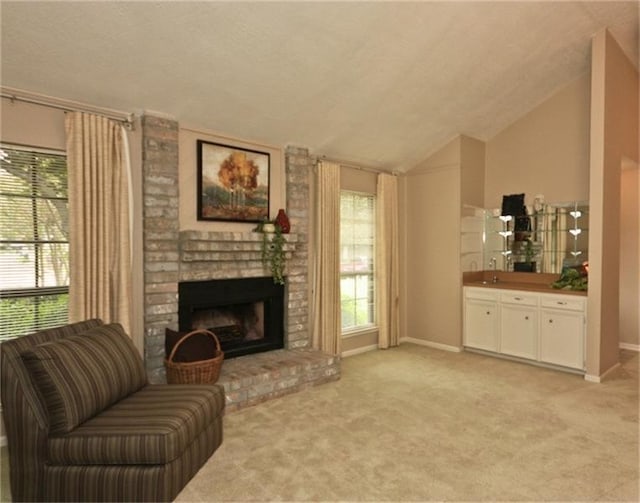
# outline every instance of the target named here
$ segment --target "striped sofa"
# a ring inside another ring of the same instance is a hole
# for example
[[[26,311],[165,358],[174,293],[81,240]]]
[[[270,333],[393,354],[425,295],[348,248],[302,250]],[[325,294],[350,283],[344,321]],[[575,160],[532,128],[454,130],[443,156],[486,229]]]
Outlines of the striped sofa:
[[[224,389],[217,385],[149,384],[142,360],[130,339],[119,324],[104,324],[99,320],[89,320],[9,340],[0,345],[0,360],[2,409],[8,442],[11,489],[13,501],[172,501],[222,442],[222,419],[225,403]]]

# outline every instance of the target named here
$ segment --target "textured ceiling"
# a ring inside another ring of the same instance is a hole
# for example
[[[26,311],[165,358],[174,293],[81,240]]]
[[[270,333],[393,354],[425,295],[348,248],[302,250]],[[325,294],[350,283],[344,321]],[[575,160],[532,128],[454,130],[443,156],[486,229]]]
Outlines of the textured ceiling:
[[[171,115],[181,122],[242,138],[283,146],[289,144],[309,147],[311,152],[374,167],[402,170],[409,169],[452,138],[463,133],[486,141],[563,86],[590,69],[590,37],[606,25],[636,65],[638,60],[638,2],[255,2],[1,2],[1,84],[5,86],[131,112],[153,111]]]

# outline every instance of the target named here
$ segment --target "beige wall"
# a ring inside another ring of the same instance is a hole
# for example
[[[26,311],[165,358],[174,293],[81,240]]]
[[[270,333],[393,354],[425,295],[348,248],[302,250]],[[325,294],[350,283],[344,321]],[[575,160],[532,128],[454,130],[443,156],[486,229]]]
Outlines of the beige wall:
[[[402,336],[457,348],[462,345],[461,322],[461,279],[459,253],[460,234],[461,138],[457,137],[428,159],[406,174],[402,180],[405,203],[403,207],[404,262],[402,267],[405,277],[403,294],[405,305]]]
[[[572,82],[491,139],[486,144],[486,167],[484,197],[485,208],[500,208],[502,195],[525,192],[525,204],[530,204],[536,194],[544,194],[547,202],[558,202],[588,199],[589,179],[590,76],[585,75]]]
[[[484,204],[485,171],[486,155],[486,146],[485,142],[466,136],[461,136],[460,140],[461,158],[461,201],[463,205],[468,205],[483,208]]]
[[[640,178],[638,164],[629,162],[628,166],[624,166],[621,174],[620,263],[620,342],[637,348],[640,344],[640,244],[639,240],[640,228]]]
[[[611,35],[605,29],[594,36],[592,44],[592,77],[590,175],[590,219],[589,252],[590,266],[587,335],[587,375],[599,377],[618,363],[619,328],[619,285],[620,206],[621,165],[625,157],[633,161],[638,162],[638,72],[627,58]]]
[[[66,150],[66,141],[64,119],[64,112],[60,110],[17,101],[13,102],[3,97],[1,103],[0,115],[2,125],[1,138],[3,142],[53,149],[62,151]]]
[[[270,153],[270,175],[269,214],[271,219],[275,218],[279,208],[286,208],[286,194],[283,152],[281,148],[274,146],[225,136],[209,130],[180,125],[179,137],[179,222],[180,230],[249,232],[257,225],[253,223],[243,223],[216,221],[197,221],[197,139],[236,147],[251,149]]]

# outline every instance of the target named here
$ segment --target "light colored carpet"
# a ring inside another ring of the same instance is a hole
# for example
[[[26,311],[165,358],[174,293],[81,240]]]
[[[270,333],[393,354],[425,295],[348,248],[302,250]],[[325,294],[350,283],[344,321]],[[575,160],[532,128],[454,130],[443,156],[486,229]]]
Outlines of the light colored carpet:
[[[366,353],[343,360],[342,379],[227,415],[224,420],[225,442],[181,493],[176,501],[623,501],[639,501],[638,353],[622,351],[623,366],[604,384],[586,383],[582,377],[470,353],[449,353],[405,343],[396,349]],[[3,447],[0,500],[8,501],[6,451]]]
[[[226,415],[224,443],[176,499],[179,501],[499,501],[638,501],[639,460],[638,399],[638,353],[622,352],[623,366],[604,384],[592,384],[579,376],[470,353],[450,353],[405,343],[398,348],[361,354],[343,360],[342,380]]]

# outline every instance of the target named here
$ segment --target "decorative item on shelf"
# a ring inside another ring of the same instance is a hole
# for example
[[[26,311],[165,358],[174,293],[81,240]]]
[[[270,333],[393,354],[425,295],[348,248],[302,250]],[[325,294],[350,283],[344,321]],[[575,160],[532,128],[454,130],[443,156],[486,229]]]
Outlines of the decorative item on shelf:
[[[568,232],[572,235],[574,240],[573,242],[574,244],[573,249],[570,253],[574,258],[578,256],[582,253],[578,248],[578,236],[582,233],[582,229],[578,227],[578,219],[582,216],[582,212],[578,209],[578,205],[576,201],[573,210],[569,212],[570,216],[574,219],[574,229],[568,229]]]
[[[288,217],[284,209],[279,209],[278,213],[275,220],[275,224],[280,227],[281,232],[284,234],[288,234],[290,231],[290,222]]]
[[[514,263],[514,270],[520,272],[536,272],[536,263],[537,262],[533,261],[535,255],[535,251],[532,239],[528,238],[524,240],[524,252],[525,258],[524,262],[520,262]]]
[[[267,222],[262,225],[263,238],[262,243],[262,261],[264,266],[268,267],[273,277],[274,283],[284,285],[284,271],[286,263],[286,257],[284,248],[286,241],[281,230],[280,226],[272,222]],[[273,225],[273,232],[267,232],[264,227]]]
[[[275,231],[275,224],[274,222],[269,220],[263,219],[263,220],[259,222],[257,226],[253,229],[254,232],[265,233],[274,233]]]
[[[564,268],[559,279],[552,283],[552,288],[556,289],[580,291],[588,291],[588,263],[584,263],[575,267],[568,267]]]

